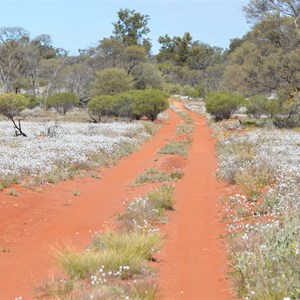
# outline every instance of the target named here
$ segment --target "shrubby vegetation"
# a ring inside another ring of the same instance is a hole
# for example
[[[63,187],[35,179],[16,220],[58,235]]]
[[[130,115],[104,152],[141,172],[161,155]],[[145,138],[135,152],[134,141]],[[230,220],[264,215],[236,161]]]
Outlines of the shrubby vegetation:
[[[20,118],[18,124],[16,123],[14,117],[19,116],[22,111],[28,106],[30,102],[27,98],[20,94],[7,93],[5,94],[1,94],[0,97],[0,114],[2,114],[6,117],[11,120],[14,126],[16,136],[21,135],[25,137],[26,137],[26,135],[22,130],[20,120]]]
[[[46,103],[47,107],[54,108],[60,115],[65,116],[68,111],[72,108],[79,105],[79,98],[74,94],[69,92],[65,92],[63,93],[57,93],[52,95],[47,98]]]
[[[227,120],[219,123],[211,122],[211,126],[218,139],[218,147],[219,165],[218,176],[227,181],[231,185],[237,185],[228,193],[224,194],[222,201],[222,216],[227,226],[227,242],[231,264],[231,278],[234,284],[238,297],[250,300],[269,299],[298,299],[300,295],[299,266],[300,258],[299,229],[299,194],[300,162],[299,149],[300,137],[297,130],[284,130],[261,128],[245,132],[243,125],[236,120]],[[204,103],[193,101],[192,105],[188,103],[190,109],[203,113],[202,107]],[[263,97],[253,97],[250,101],[254,103],[267,100]]]
[[[89,111],[92,116],[97,116],[99,122],[101,121],[101,117],[106,116],[114,116],[121,117],[133,120],[138,120],[145,116],[152,121],[156,120],[158,114],[168,108],[169,104],[167,98],[168,98],[166,93],[160,90],[146,90],[142,91],[136,90],[131,90],[131,91],[120,93],[113,96],[98,96],[94,97],[89,101],[88,106]]]
[[[213,115],[215,121],[220,121],[225,119],[229,119],[234,112],[236,111],[239,106],[243,104],[244,100],[243,96],[240,95],[235,93],[232,93],[228,91],[224,91],[222,92],[212,92],[207,95],[206,100],[206,108],[207,112]]]

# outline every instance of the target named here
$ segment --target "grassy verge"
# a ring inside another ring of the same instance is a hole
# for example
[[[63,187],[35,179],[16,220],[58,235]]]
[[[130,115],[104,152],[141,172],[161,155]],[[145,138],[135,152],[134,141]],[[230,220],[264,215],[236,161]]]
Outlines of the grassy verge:
[[[127,203],[125,211],[117,217],[120,225],[119,230],[101,233],[94,236],[89,246],[86,250],[79,252],[72,247],[68,247],[55,251],[55,258],[67,275],[67,278],[59,279],[53,278],[36,288],[36,299],[137,299],[153,300],[158,298],[159,288],[152,279],[154,270],[149,266],[149,261],[155,261],[155,254],[162,246],[162,235],[157,227],[155,229],[155,223],[162,222],[161,216],[165,215],[164,211],[174,209],[173,194],[174,188],[166,183],[158,188],[151,190],[144,198],[137,198]],[[146,221],[148,226],[144,226]],[[142,229],[140,223],[144,225]]]
[[[218,139],[219,168],[218,175],[232,186],[228,195],[224,197],[222,210],[227,223],[228,232],[227,237],[227,243],[232,271],[231,276],[239,298],[250,300],[283,300],[300,299],[300,245],[299,241],[300,231],[300,217],[299,199],[300,191],[299,178],[300,154],[299,150],[300,136],[295,130],[275,130],[271,128],[259,129],[251,127],[244,128],[235,120],[216,123],[211,122],[210,126]]]

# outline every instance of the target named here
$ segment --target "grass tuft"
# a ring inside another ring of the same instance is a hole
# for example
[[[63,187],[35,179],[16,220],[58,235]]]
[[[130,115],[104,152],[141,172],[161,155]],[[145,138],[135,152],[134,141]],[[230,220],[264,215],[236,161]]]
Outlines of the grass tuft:
[[[154,207],[161,209],[173,210],[174,208],[174,203],[173,199],[174,187],[170,185],[166,184],[163,184],[162,186],[149,192],[147,196],[150,202],[153,203]]]
[[[90,275],[94,274],[103,267],[105,269],[115,273],[121,270],[120,268],[126,267],[121,274],[122,279],[130,278],[134,275],[143,273],[143,265],[144,261],[142,255],[137,255],[137,253],[133,253],[128,250],[124,251],[120,251],[115,249],[106,249],[99,251],[88,251],[78,252],[73,248],[68,247],[66,250],[56,251],[55,256],[58,262],[64,270],[71,278],[84,279],[88,278]]]
[[[153,254],[160,249],[162,242],[162,238],[161,234],[157,233],[128,232],[107,232],[105,233],[99,234],[94,237],[90,246],[90,250],[97,251],[108,250],[117,251],[121,253],[130,253],[135,256],[146,260],[150,260],[153,258]]]
[[[188,154],[188,148],[191,144],[191,140],[184,140],[180,141],[171,141],[164,145],[158,152],[158,154],[177,154],[183,156],[187,156]]]
[[[165,171],[161,171],[154,168],[151,168],[146,170],[136,178],[134,185],[138,186],[142,185],[146,183],[153,183],[158,182],[171,181],[181,179],[184,174],[180,169],[175,169],[170,173],[169,173]]]

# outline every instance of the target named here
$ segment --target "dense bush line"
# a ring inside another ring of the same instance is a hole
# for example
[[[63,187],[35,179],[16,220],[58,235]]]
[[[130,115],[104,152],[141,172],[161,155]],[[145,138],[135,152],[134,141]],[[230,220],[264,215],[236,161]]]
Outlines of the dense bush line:
[[[114,116],[126,118],[132,120],[138,120],[146,116],[149,120],[154,121],[157,117],[159,113],[168,108],[169,104],[167,99],[168,97],[166,93],[160,90],[150,89],[152,90],[133,90],[125,92],[112,96],[110,95],[96,96],[91,99],[88,104],[88,109],[90,114],[94,119],[95,121],[100,122],[102,117]]]

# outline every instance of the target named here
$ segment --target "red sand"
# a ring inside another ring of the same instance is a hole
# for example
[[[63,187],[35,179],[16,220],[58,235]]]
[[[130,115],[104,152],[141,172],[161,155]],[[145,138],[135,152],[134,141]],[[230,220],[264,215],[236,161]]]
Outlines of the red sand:
[[[217,161],[215,157],[215,142],[205,124],[205,118],[196,114],[189,112],[195,122],[195,128],[193,136],[193,141],[184,171],[186,175],[176,185],[175,199],[176,203],[176,212],[171,214],[169,222],[166,228],[166,241],[159,257],[161,261],[159,271],[159,279],[162,284],[162,294],[165,299],[189,299],[193,300],[200,299],[228,299],[232,298],[229,284],[226,280],[226,249],[218,237],[223,231],[217,219],[217,207],[220,196],[224,187],[216,180],[214,173],[217,167]],[[180,102],[175,104],[181,108]]]
[[[213,173],[216,168],[214,141],[204,123],[204,118],[191,113],[195,121],[194,141],[187,160],[179,159],[175,156],[162,156],[155,163],[156,151],[174,136],[175,127],[181,120],[175,113],[170,112],[170,119],[152,140],[148,142],[137,152],[121,160],[118,165],[105,169],[102,173],[103,178],[99,180],[90,178],[78,179],[46,187],[45,191],[39,193],[21,188],[16,188],[21,192],[18,197],[9,196],[4,192],[0,192],[0,247],[7,246],[11,252],[5,253],[0,252],[0,300],[6,300],[21,296],[25,299],[33,299],[34,286],[58,271],[51,252],[52,248],[67,242],[83,249],[88,243],[94,231],[114,226],[115,214],[123,209],[123,202],[146,191],[150,187],[133,188],[128,186],[143,169],[158,165],[169,170],[173,165],[184,168],[185,176],[176,185],[176,212],[172,213],[170,221],[166,227],[167,238],[160,256],[159,273],[158,281],[162,286],[162,291],[165,299],[230,299],[229,285],[225,280],[226,263],[225,249],[217,238],[222,231],[216,217],[216,206],[223,187],[217,183]],[[73,191],[78,191],[81,196],[75,197]]]

